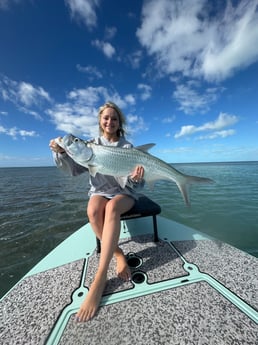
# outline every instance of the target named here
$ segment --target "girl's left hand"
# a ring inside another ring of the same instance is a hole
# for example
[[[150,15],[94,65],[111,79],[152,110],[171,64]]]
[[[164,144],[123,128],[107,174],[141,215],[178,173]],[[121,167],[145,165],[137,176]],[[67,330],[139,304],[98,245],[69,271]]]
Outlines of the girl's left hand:
[[[130,177],[132,181],[138,183],[139,181],[140,183],[144,176],[144,170],[143,166],[139,166],[141,165],[137,166],[136,166],[135,170],[134,170],[130,176]]]

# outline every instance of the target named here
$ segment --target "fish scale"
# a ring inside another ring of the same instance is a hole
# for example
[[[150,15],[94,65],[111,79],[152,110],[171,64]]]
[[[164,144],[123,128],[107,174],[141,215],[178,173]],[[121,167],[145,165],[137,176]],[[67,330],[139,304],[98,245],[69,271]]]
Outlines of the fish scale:
[[[164,179],[171,180],[175,182],[175,178],[171,173],[171,166],[157,158],[145,152],[139,150],[135,148],[126,148],[112,147],[93,144],[89,144],[93,151],[95,156],[93,162],[101,167],[101,173],[114,176],[128,176],[138,164],[144,167],[144,177],[147,182],[154,181],[158,179]],[[186,176],[177,170],[172,167],[174,174],[177,174],[178,179],[183,178]]]

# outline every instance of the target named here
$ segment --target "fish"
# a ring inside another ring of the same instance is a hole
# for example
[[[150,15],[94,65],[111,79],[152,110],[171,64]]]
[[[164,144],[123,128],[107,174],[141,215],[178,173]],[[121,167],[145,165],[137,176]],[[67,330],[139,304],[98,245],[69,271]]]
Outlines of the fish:
[[[110,146],[105,146],[81,139],[71,134],[67,134],[62,138],[55,139],[56,143],[63,148],[70,157],[78,164],[87,168],[90,174],[94,176],[98,173],[114,176],[122,188],[124,188],[128,178],[136,166],[141,165],[144,169],[144,181],[152,188],[154,184],[157,180],[166,180],[173,181],[177,186],[182,195],[186,205],[190,206],[189,188],[192,184],[209,183],[215,183],[211,178],[187,175],[181,172],[162,160],[148,153],[148,150],[156,144],[148,144],[138,147],[126,148]]]

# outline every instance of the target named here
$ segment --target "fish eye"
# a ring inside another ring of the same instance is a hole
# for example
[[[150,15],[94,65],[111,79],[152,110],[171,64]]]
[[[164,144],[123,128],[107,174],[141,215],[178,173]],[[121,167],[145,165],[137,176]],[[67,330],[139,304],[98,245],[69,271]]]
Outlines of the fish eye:
[[[74,138],[74,142],[78,142],[79,140],[79,138]]]

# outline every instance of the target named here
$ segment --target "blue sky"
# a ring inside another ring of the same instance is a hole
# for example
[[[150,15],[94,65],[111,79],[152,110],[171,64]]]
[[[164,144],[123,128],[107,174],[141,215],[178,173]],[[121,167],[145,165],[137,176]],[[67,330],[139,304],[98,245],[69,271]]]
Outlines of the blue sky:
[[[258,160],[258,5],[258,1],[154,0],[141,1],[91,0],[0,0],[0,166],[41,166],[53,164],[48,145],[50,139],[69,133],[85,138],[93,138],[97,133],[97,110],[107,99],[116,102],[126,115],[128,137],[136,146],[151,142],[157,143],[150,153],[168,162],[201,162]]]

